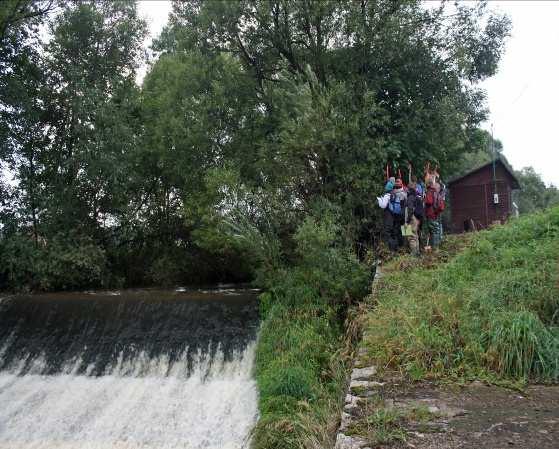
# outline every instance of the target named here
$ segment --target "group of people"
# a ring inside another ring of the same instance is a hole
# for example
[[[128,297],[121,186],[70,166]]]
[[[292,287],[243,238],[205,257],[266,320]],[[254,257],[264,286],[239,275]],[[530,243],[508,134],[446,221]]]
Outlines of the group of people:
[[[377,198],[379,207],[383,209],[383,239],[390,250],[395,252],[404,247],[409,245],[410,252],[415,255],[419,255],[421,246],[427,251],[437,247],[440,243],[442,238],[442,228],[440,220],[440,216],[445,208],[445,186],[441,183],[437,171],[426,170],[425,183],[415,177],[410,177],[410,181],[406,186],[401,178],[389,177],[386,182],[383,195]]]

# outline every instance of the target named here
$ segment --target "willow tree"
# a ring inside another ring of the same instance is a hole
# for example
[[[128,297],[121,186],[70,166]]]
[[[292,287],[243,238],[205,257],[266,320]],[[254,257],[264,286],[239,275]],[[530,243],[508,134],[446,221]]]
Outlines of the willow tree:
[[[490,12],[485,3],[428,8],[419,0],[377,1],[334,1],[248,0],[240,2],[191,0],[174,2],[170,23],[159,42],[160,50],[168,55],[195,51],[209,58],[228,54],[239,62],[248,81],[238,84],[251,92],[253,109],[237,108],[238,115],[249,117],[235,133],[252,136],[244,144],[242,154],[231,158],[240,165],[258,167],[242,180],[249,185],[268,187],[272,190],[288,186],[292,193],[284,207],[310,210],[319,197],[341,208],[349,238],[367,239],[374,227],[373,197],[380,187],[386,163],[406,168],[409,162],[418,170],[428,161],[441,165],[443,171],[453,168],[453,161],[472,147],[470,141],[475,129],[486,116],[484,94],[475,84],[495,73],[510,26],[508,18]]]

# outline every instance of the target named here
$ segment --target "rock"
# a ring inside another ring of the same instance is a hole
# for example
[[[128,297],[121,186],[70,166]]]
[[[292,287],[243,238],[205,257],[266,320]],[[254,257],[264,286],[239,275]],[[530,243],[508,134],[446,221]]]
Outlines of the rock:
[[[358,350],[358,357],[363,357],[367,355],[368,353],[368,349],[366,347],[360,346]]]
[[[336,443],[334,449],[365,449],[368,444],[367,440],[359,437],[354,437],[348,436],[342,433],[338,433],[336,440]]]
[[[359,397],[348,394],[346,397],[345,404],[343,410],[347,413],[353,415],[357,414],[360,408],[359,405],[360,398]]]
[[[351,374],[351,381],[362,381],[369,380],[376,374],[377,370],[375,366],[368,366],[370,367],[360,368],[354,368]]]
[[[348,428],[352,422],[352,415],[348,414],[349,413],[342,412],[340,428],[339,429],[340,432],[345,432]]]
[[[383,387],[384,383],[374,381],[358,380],[352,380],[350,383],[350,390],[357,388],[358,389],[374,389],[379,387]]]
[[[424,403],[432,404],[427,406],[428,411],[432,414],[444,418],[453,418],[457,416],[461,416],[467,414],[467,411],[463,409],[450,406],[442,401],[436,399],[430,398],[420,399],[418,402],[411,401],[406,404],[406,406],[411,407],[415,406],[418,404],[426,404]]]
[[[375,389],[355,389],[351,392],[356,396],[362,398],[370,398],[374,396],[379,394],[379,392]]]

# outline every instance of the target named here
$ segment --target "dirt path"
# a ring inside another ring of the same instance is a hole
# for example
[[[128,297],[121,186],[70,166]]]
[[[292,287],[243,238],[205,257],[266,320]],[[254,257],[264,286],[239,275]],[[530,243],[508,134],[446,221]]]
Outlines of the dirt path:
[[[532,385],[520,391],[475,382],[464,385],[439,385],[428,382],[408,382],[397,376],[379,376],[374,366],[354,369],[341,420],[340,430],[337,436],[336,449],[384,449],[388,448],[437,449],[559,449],[559,386]]]
[[[532,386],[521,392],[514,391],[475,382],[464,387],[438,387],[425,383],[419,383],[407,388],[397,387],[393,390],[384,392],[386,405],[406,410],[412,407],[420,407],[430,412],[419,421],[408,420],[402,425],[407,435],[406,441],[391,446],[421,449],[494,449],[511,448],[534,449],[559,449],[559,386]]]

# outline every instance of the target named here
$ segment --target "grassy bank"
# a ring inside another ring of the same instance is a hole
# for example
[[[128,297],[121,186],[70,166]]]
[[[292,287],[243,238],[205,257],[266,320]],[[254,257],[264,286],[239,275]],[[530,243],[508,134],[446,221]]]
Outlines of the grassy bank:
[[[261,296],[262,326],[256,356],[256,378],[258,383],[260,419],[253,433],[252,445],[254,449],[305,449],[330,447],[339,419],[345,385],[348,341],[352,332],[347,333],[344,324],[350,305],[366,295],[370,274],[369,270],[358,262],[352,254],[337,243],[338,227],[324,220],[320,223],[309,219],[300,228],[295,237],[297,261],[290,266],[267,273],[267,292]]]
[[[516,219],[506,225],[474,235],[450,238],[438,254],[423,259],[399,258],[385,267],[386,276],[380,282],[374,299],[377,303],[369,315],[367,323],[368,336],[364,343],[371,357],[381,367],[398,370],[413,379],[434,378],[483,378],[501,380],[557,381],[559,377],[559,207],[548,211]]]

